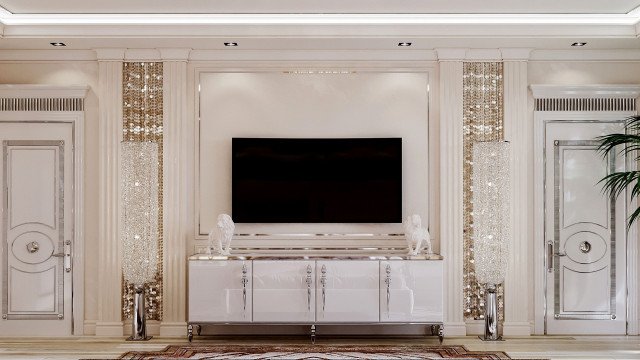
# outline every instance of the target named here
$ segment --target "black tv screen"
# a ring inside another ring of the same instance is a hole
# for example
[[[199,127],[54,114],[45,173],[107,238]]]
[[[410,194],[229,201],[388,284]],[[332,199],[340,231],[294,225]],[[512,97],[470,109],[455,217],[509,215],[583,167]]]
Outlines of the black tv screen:
[[[334,139],[270,138],[232,138],[232,218],[239,223],[398,223],[402,221],[402,138],[338,138]]]

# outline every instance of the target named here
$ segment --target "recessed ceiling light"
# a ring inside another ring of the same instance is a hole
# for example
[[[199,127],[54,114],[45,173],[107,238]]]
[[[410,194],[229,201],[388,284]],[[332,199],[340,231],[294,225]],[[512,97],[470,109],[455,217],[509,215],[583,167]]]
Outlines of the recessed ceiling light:
[[[575,42],[570,46],[577,47],[582,47],[586,45],[588,43],[584,42]]]
[[[238,43],[236,42],[225,42],[224,45],[228,47],[234,47],[238,46]]]
[[[65,47],[66,45],[65,43],[61,42],[51,42],[50,44],[55,47]]]
[[[413,44],[410,42],[400,42],[399,41],[398,46],[405,47],[411,46]]]

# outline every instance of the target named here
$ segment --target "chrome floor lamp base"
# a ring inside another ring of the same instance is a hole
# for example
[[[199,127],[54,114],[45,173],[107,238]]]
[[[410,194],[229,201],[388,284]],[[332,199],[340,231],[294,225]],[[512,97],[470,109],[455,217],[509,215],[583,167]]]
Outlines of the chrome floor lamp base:
[[[484,318],[485,322],[484,331],[484,336],[479,336],[479,339],[486,341],[503,341],[503,340],[498,331],[498,315],[497,292],[495,284],[487,284],[485,291],[485,314]]]
[[[132,326],[132,335],[125,340],[130,341],[146,341],[152,338],[152,336],[147,336],[146,331],[146,326],[145,307],[144,303],[145,297],[144,286],[135,286],[134,290],[134,306]]]

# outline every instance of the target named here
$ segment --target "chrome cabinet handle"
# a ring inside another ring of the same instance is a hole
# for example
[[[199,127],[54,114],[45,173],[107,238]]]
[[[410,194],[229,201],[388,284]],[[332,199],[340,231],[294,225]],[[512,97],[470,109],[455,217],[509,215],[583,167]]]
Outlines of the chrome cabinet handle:
[[[306,276],[307,292],[308,298],[308,311],[311,311],[311,305],[310,307],[311,297],[312,275],[312,269],[311,265],[308,265],[306,271],[307,275]]]
[[[248,282],[247,273],[247,268],[246,264],[243,264],[242,269],[242,277],[241,281],[243,288],[243,311],[246,311],[246,306],[247,300],[246,291],[247,291],[246,287]]]
[[[66,240],[64,244],[64,252],[60,253],[53,254],[50,256],[55,257],[63,257],[64,259],[63,264],[64,262],[64,268],[66,272],[71,272],[71,242],[70,240]]]
[[[387,314],[389,317],[390,307],[390,295],[391,275],[391,268],[390,264],[386,264],[386,276],[385,280],[386,286],[386,294],[387,310]]]
[[[547,244],[547,269],[548,273],[554,272],[553,271],[553,242],[549,241]]]
[[[568,254],[559,252],[554,254],[556,256],[562,257],[567,256],[567,255]]]
[[[322,293],[322,309],[323,313],[325,311],[326,297],[325,291],[326,285],[326,274],[327,270],[325,265],[322,265],[321,271],[322,275],[321,275]]]

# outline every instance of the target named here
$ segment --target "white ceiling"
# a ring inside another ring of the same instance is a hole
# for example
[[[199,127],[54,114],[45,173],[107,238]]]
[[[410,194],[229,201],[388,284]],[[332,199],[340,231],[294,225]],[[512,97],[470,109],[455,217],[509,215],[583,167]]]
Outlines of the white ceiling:
[[[0,0],[0,50],[52,50],[51,42],[63,42],[68,45],[55,51],[107,48],[186,48],[231,51],[254,50],[369,50],[418,51],[439,48],[517,48],[579,50],[569,46],[574,42],[587,42],[586,50],[640,49],[640,0]],[[401,41],[413,42],[412,48],[401,49],[396,46]],[[239,42],[239,47],[231,49],[222,46],[225,41]]]
[[[535,13],[540,14],[625,14],[640,6],[640,1],[636,0],[28,0],[0,0],[0,6],[15,14],[148,14],[202,14],[225,13],[387,13],[460,14],[464,13],[501,14]]]

